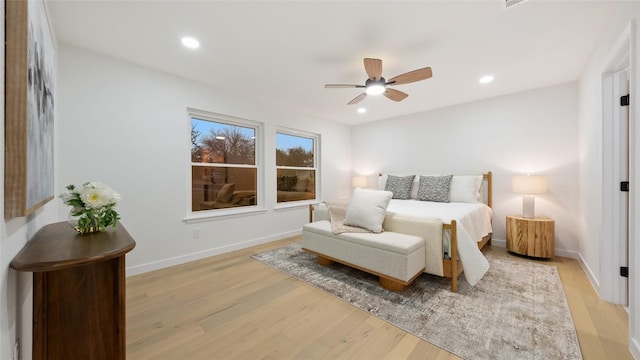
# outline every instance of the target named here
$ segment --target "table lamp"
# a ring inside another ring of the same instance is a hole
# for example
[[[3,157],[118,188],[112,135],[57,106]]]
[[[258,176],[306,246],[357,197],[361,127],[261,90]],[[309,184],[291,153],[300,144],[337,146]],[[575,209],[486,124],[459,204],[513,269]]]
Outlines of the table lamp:
[[[547,187],[546,176],[542,175],[514,175],[512,178],[512,192],[523,194],[523,217],[528,218],[535,218],[535,199],[533,194],[541,194],[547,192]]]
[[[368,186],[367,176],[354,176],[352,179],[352,187],[356,188],[358,187],[363,188],[367,188]]]

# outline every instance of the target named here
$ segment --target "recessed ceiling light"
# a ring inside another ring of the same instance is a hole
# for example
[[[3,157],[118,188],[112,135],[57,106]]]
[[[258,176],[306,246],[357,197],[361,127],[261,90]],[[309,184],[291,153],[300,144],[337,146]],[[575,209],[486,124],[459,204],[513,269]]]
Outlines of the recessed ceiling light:
[[[357,112],[361,114],[367,113],[366,112],[366,108],[358,108]]]
[[[200,45],[199,41],[194,38],[190,37],[183,37],[181,41],[184,46],[189,48],[194,49],[198,48]]]
[[[491,75],[487,75],[480,78],[479,81],[482,84],[486,84],[491,83],[494,79],[495,78]]]

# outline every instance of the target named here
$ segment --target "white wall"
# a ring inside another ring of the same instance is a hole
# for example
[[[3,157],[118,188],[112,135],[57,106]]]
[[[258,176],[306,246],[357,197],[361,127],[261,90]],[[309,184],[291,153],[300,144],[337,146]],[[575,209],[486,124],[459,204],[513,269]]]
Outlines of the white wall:
[[[601,268],[600,247],[603,240],[602,212],[603,204],[603,125],[602,121],[603,113],[602,99],[603,95],[602,81],[603,73],[613,69],[607,69],[608,63],[611,59],[611,48],[623,32],[624,27],[628,24],[628,20],[619,19],[619,21],[613,21],[593,55],[579,82],[579,134],[580,142],[579,147],[580,197],[580,215],[584,222],[584,232],[581,236],[580,251],[582,259],[595,286],[598,291],[601,274]]]
[[[511,175],[529,172],[547,175],[549,193],[536,196],[536,214],[548,216],[556,220],[556,249],[558,255],[576,257],[579,246],[577,229],[578,223],[578,172],[577,153],[578,149],[577,96],[577,82],[561,85],[464,104],[432,111],[365,124],[352,128],[352,150],[354,173],[373,174],[380,172],[418,174],[482,173],[488,171],[493,172],[494,239],[499,243],[505,240],[505,216],[511,214],[521,214],[522,196],[511,192]]]
[[[136,66],[71,47],[57,45],[57,64],[55,144],[55,189],[60,194],[68,183],[78,184],[92,180],[103,181],[122,194],[123,200],[117,208],[123,218],[122,222],[137,242],[136,248],[126,256],[128,273],[141,272],[216,254],[300,233],[302,224],[308,221],[308,207],[273,210],[275,191],[269,191],[266,198],[267,211],[259,214],[231,217],[189,224],[181,220],[186,216],[189,174],[189,121],[185,108],[192,107],[263,122],[267,133],[265,148],[270,150],[265,157],[266,188],[275,187],[275,156],[275,128],[281,126],[317,133],[321,135],[321,196],[330,198],[347,196],[350,190],[350,131],[348,127],[288,111],[282,108]],[[30,273],[18,273],[9,268],[12,259],[43,225],[66,220],[68,209],[57,197],[30,216],[9,220],[2,218],[0,238],[1,291],[0,298],[0,359],[10,359],[15,341],[20,338],[23,359],[31,359],[32,333],[32,277]],[[201,229],[199,239],[192,239],[192,229],[195,225]],[[0,105],[2,124],[0,128],[4,131],[3,101]],[[4,154],[0,159],[0,171],[4,176]],[[0,143],[4,146],[4,136],[0,136]],[[4,64],[4,56],[0,56],[0,63]]]
[[[121,193],[123,199],[117,208],[122,218],[122,222],[137,242],[136,248],[127,255],[127,266],[130,274],[215,254],[300,233],[302,224],[308,220],[308,207],[273,210],[275,199],[275,129],[280,126],[317,133],[321,135],[321,195],[326,198],[344,196],[350,189],[350,129],[346,126],[321,120],[273,106],[259,100],[251,99],[110,58],[63,44],[59,50],[58,92],[59,126],[56,157],[60,184],[80,184],[86,181],[102,181]],[[190,122],[186,111],[188,107],[239,117],[265,123],[265,146],[266,212],[193,223],[183,221],[187,213],[190,175],[189,158]],[[200,227],[200,238],[193,239],[193,227]],[[68,209],[60,205],[59,218],[66,216]]]
[[[580,191],[579,197],[581,218],[584,222],[583,226],[584,232],[580,234],[580,249],[581,259],[596,289],[600,293],[600,283],[609,279],[603,278],[601,251],[601,243],[609,241],[603,236],[602,219],[603,168],[602,109],[602,74],[607,71],[615,44],[632,19],[640,18],[640,2],[629,2],[624,7],[620,6],[610,23],[581,78],[579,84],[579,132],[580,136],[579,153]],[[629,323],[630,349],[636,358],[640,358],[640,314],[637,307],[640,296],[640,271],[633,261],[640,259],[640,251],[637,226],[640,214],[638,207],[640,200],[637,189],[640,189],[640,148],[635,143],[630,145],[635,152],[631,153],[631,166],[635,168],[635,173],[631,174],[631,192],[633,209],[631,211],[631,228],[636,228],[634,237],[630,238],[630,309]],[[631,54],[631,61],[635,62],[636,70],[630,81],[631,99],[631,106],[636,122],[640,119],[640,111],[637,100],[640,89],[638,85],[640,65],[640,52],[638,48],[638,40],[640,33],[637,27],[632,35],[632,45],[636,51]],[[636,142],[640,137],[640,127],[632,122],[631,131],[635,130]]]

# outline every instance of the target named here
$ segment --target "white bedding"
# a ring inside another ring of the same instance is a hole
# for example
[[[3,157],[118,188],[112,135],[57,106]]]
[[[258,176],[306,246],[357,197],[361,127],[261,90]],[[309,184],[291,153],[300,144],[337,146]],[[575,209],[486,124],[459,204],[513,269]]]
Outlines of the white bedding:
[[[391,199],[386,213],[423,218],[434,218],[442,220],[445,224],[450,224],[451,220],[456,220],[457,226],[458,254],[465,270],[463,275],[472,286],[476,284],[489,268],[488,262],[475,243],[480,241],[486,235],[492,232],[491,220],[492,209],[483,203],[459,203],[455,202],[445,203],[410,200],[403,200]],[[448,231],[443,233],[445,241],[443,245],[445,256],[449,255],[450,235]]]
[[[445,203],[414,200],[403,200],[391,199],[386,213],[423,218],[436,218],[441,220],[448,225],[452,219],[455,219],[462,227],[470,238],[478,243],[483,237],[492,232],[491,220],[492,214],[492,209],[483,203],[461,203],[453,202]],[[448,255],[448,245],[445,250]]]

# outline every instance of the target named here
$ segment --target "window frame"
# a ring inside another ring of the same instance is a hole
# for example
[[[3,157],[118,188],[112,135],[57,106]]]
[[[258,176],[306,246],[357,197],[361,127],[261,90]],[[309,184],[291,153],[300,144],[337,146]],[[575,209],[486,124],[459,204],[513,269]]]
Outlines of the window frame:
[[[275,203],[274,209],[283,209],[287,208],[307,206],[318,202],[320,198],[320,181],[321,177],[320,160],[320,140],[321,136],[318,134],[291,128],[281,127],[277,127],[274,134],[274,144],[273,155],[276,156],[276,152],[278,148],[277,139],[278,134],[307,138],[313,139],[313,158],[314,160],[313,167],[277,166],[277,159],[274,159],[275,169],[274,179],[275,177],[277,179],[278,170],[280,169],[287,170],[298,170],[307,171],[311,170],[315,171],[315,179],[314,183],[315,197],[312,199],[288,201],[284,202],[278,202],[277,195],[277,180],[274,189],[275,191],[273,196]]]
[[[215,218],[228,217],[265,212],[266,208],[265,204],[264,167],[264,123],[228,115],[220,114],[191,108],[187,108],[187,129],[190,140],[191,132],[192,119],[207,121],[228,125],[255,129],[255,135],[254,153],[255,165],[223,163],[213,163],[191,162],[191,142],[188,141],[187,146],[188,162],[186,174],[188,184],[187,188],[186,211],[187,215],[183,220],[188,222],[205,220]],[[207,210],[193,211],[192,195],[193,191],[193,184],[192,173],[194,166],[240,168],[256,168],[256,204],[222,209],[211,209]]]

